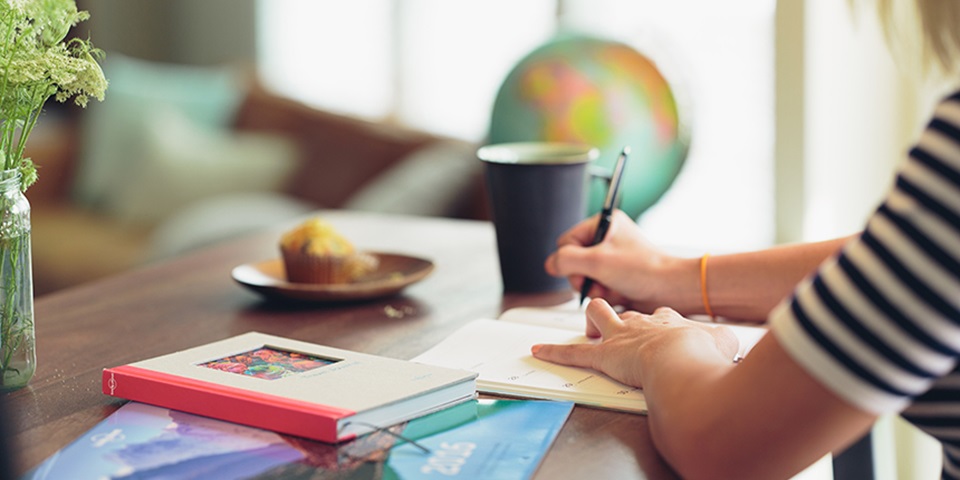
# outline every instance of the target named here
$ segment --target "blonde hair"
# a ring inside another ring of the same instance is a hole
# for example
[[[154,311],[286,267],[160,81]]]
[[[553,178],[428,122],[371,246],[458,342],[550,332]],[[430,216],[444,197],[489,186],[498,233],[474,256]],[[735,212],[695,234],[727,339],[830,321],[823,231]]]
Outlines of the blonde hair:
[[[960,0],[874,0],[877,12],[889,46],[895,55],[910,57],[919,53],[921,64],[926,74],[935,69],[946,75],[954,74],[960,63]]]

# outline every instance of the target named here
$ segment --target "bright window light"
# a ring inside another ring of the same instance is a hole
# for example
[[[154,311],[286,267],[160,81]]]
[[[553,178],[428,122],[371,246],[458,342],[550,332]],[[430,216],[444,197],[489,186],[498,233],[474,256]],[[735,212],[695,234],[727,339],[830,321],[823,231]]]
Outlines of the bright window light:
[[[692,148],[683,171],[667,194],[639,220],[646,233],[656,244],[713,252],[759,248],[773,242],[773,124],[774,24],[775,0],[742,0],[735,5],[709,0],[563,0],[543,0],[466,2],[445,0],[355,0],[347,3],[327,0],[259,0],[260,65],[271,88],[316,107],[374,119],[387,119],[420,129],[473,142],[484,141],[491,109],[499,85],[516,62],[561,29],[568,28],[625,42],[651,57],[683,94],[692,124]]]
[[[680,0],[673,2],[654,0],[576,0],[566,2],[565,22],[572,28],[611,32],[653,59],[672,82],[684,93],[692,126],[692,145],[685,165],[673,186],[658,203],[641,217],[640,223],[651,240],[658,244],[687,248],[692,252],[707,249],[715,252],[761,248],[773,242],[773,209],[774,29],[775,0],[749,0],[731,4],[706,0]]]
[[[447,135],[479,141],[486,135],[489,115],[499,86],[515,63],[527,53],[548,39],[555,32],[555,0],[490,0],[482,2],[452,2],[448,0],[411,0],[396,3],[400,11],[400,75],[403,94],[399,100],[399,118],[406,123]]]
[[[267,87],[316,107],[338,112],[376,118],[391,114],[393,97],[392,40],[393,30],[392,13],[393,3],[389,0],[353,0],[345,2],[322,0],[261,0],[258,4],[258,60],[263,80]]]

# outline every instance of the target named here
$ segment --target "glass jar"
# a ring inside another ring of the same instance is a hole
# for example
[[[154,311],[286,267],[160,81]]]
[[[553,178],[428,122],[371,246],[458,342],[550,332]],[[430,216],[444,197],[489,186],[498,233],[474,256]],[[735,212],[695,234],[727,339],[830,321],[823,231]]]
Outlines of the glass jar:
[[[0,374],[0,390],[9,391],[26,386],[33,374],[36,365],[31,247],[30,206],[20,187],[20,173],[16,170],[2,170],[0,174]]]

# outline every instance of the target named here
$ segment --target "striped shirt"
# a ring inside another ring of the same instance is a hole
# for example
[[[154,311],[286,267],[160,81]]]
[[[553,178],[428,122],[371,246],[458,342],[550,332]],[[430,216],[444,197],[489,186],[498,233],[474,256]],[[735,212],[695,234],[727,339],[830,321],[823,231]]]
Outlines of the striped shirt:
[[[872,413],[902,412],[902,416],[939,440],[944,448],[943,478],[960,479],[960,370],[957,365],[960,354],[960,91],[940,102],[932,118],[896,179],[896,183],[859,237],[851,241],[771,313],[770,327],[787,353],[822,384],[853,405]]]

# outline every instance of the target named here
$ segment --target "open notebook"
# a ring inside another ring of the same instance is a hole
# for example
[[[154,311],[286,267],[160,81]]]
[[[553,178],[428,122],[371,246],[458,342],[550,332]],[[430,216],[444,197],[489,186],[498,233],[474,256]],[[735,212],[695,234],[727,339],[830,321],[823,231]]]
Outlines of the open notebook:
[[[637,413],[646,413],[646,404],[641,390],[618,382],[595,370],[557,365],[534,358],[529,348],[536,343],[552,343],[563,344],[595,342],[584,335],[584,313],[575,300],[558,306],[545,308],[521,307],[508,310],[497,319],[483,319],[472,321],[412,361],[478,372],[477,387],[482,392],[512,396],[573,401],[585,405]],[[739,338],[741,346],[740,356],[745,355],[766,332],[766,328],[728,324]]]

